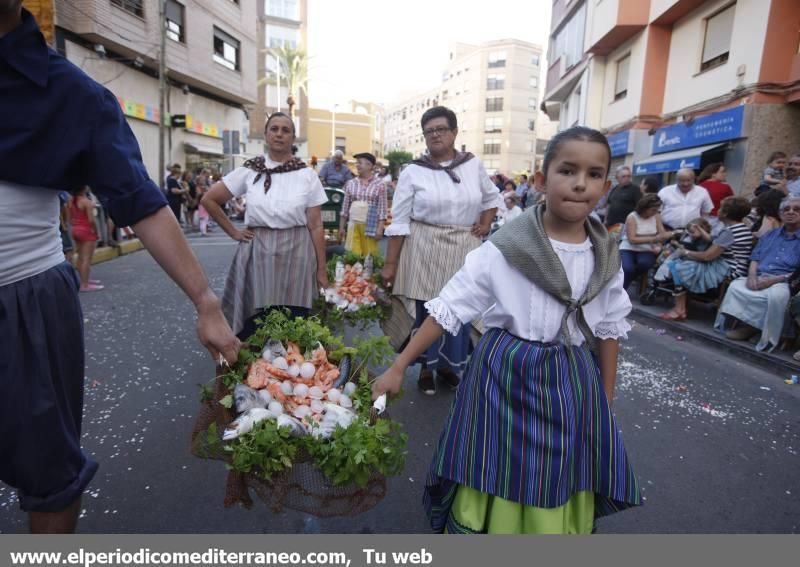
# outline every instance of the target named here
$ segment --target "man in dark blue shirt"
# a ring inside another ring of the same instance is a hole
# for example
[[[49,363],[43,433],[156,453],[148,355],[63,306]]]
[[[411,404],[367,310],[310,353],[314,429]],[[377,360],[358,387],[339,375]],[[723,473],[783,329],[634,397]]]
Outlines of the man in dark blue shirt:
[[[84,367],[82,317],[74,269],[64,261],[58,229],[58,191],[89,184],[119,226],[131,226],[154,258],[192,300],[198,312],[197,335],[216,360],[221,355],[232,364],[237,358],[240,345],[223,316],[218,301],[158,187],[148,178],[136,141],[113,94],[47,46],[31,14],[21,7],[21,0],[0,0],[0,210],[4,214],[0,227],[0,379],[0,479],[16,488],[22,509],[29,512],[31,532],[74,532],[82,493],[97,471],[97,464],[80,449]]]

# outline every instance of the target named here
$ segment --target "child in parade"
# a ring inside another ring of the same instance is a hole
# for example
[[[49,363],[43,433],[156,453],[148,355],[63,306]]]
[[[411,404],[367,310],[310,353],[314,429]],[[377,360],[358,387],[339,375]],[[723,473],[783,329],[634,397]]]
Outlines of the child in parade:
[[[426,307],[430,315],[389,369],[374,383],[373,396],[400,392],[406,368],[445,331],[452,334],[481,316],[487,330],[475,348],[440,438],[425,487],[424,502],[433,530],[454,533],[590,533],[597,518],[641,503],[641,495],[611,410],[617,371],[618,341],[631,329],[625,318],[632,306],[623,288],[623,274],[616,244],[599,221],[589,215],[609,186],[610,148],[603,134],[583,126],[560,131],[551,141],[536,180],[545,195],[544,204],[531,208],[499,230],[489,241],[467,255],[465,265]]]

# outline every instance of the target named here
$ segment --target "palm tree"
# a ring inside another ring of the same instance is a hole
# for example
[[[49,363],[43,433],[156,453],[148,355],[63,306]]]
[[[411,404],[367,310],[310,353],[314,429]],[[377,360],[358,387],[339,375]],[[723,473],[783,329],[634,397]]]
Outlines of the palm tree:
[[[289,114],[294,121],[295,115],[296,98],[300,92],[306,93],[308,78],[308,59],[306,53],[301,49],[297,49],[287,46],[263,49],[264,53],[274,56],[277,60],[279,67],[281,85],[286,85],[288,93],[286,102],[289,109]],[[259,87],[267,82],[272,83],[274,79],[264,77],[258,81]]]

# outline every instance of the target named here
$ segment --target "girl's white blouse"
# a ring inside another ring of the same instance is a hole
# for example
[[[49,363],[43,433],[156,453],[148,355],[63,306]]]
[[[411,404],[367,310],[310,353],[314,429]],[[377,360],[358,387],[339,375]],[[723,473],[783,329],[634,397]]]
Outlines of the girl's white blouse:
[[[439,296],[425,304],[428,311],[447,332],[456,335],[463,325],[482,317],[484,326],[504,329],[518,337],[529,341],[558,342],[561,320],[565,310],[564,306],[529,280],[519,271],[510,265],[498,249],[491,242],[487,242],[468,254],[464,266],[446,285]],[[595,336],[601,339],[626,338],[631,327],[624,317],[631,311],[631,302],[622,285],[624,276],[622,269],[592,301],[583,306],[584,317]],[[594,268],[594,256],[591,243],[588,239],[582,244],[563,243],[550,239],[551,244],[563,265],[572,289],[572,298],[579,299],[584,292]],[[572,314],[567,321],[572,345],[580,345],[585,341]]]
[[[399,178],[392,204],[392,222],[385,232],[385,236],[404,236],[410,234],[410,220],[441,225],[470,226],[476,223],[484,210],[500,207],[502,203],[499,191],[489,177],[479,159],[473,158],[452,170],[461,179],[460,183],[453,182],[447,173],[439,170],[433,170],[412,164],[405,168]],[[449,165],[448,161],[441,165]]]
[[[300,170],[272,175],[270,189],[265,194],[263,174],[257,182],[254,181],[258,173],[248,168],[239,167],[223,177],[222,182],[235,198],[246,194],[245,224],[250,227],[266,227],[274,229],[284,229],[307,225],[306,209],[322,205],[328,201],[327,196],[315,171],[309,167]],[[271,160],[265,155],[265,164],[269,169],[281,165]]]

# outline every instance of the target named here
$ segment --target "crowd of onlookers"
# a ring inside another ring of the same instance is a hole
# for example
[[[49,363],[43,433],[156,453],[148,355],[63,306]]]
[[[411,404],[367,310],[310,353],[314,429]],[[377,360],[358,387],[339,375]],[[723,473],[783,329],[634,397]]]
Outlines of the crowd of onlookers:
[[[185,170],[177,163],[169,168],[164,184],[168,204],[179,222],[186,229],[200,231],[201,236],[206,236],[209,231],[210,216],[201,203],[201,199],[209,190],[213,183],[222,178],[219,172],[206,168],[199,168],[194,171]],[[243,219],[244,211],[244,205],[243,198],[235,198],[228,205],[228,212],[231,217]]]
[[[755,339],[757,350],[772,350],[796,335],[792,315],[800,321],[800,270],[800,154],[773,152],[751,197],[736,196],[751,193],[741,188],[737,192],[728,184],[725,166],[721,163],[712,163],[705,167],[696,179],[694,169],[683,169],[677,172],[674,184],[659,188],[657,178],[648,178],[637,184],[632,183],[631,169],[622,165],[614,171],[615,184],[595,211],[611,233],[618,234],[626,289],[636,282],[641,300],[648,303],[660,293],[674,297],[674,306],[660,315],[663,320],[682,321],[689,317],[690,300],[704,301],[719,306],[715,327],[734,340]],[[800,350],[794,356],[800,360]]]

